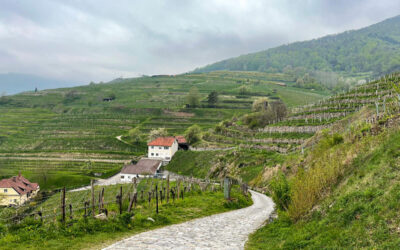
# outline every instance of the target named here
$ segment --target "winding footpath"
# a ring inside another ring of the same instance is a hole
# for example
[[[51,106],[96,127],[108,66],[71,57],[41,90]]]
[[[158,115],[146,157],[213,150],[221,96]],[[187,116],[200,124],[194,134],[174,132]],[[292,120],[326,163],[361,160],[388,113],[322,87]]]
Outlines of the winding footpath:
[[[254,204],[249,207],[229,212],[214,215],[178,224],[173,225],[150,231],[144,232],[118,242],[104,249],[230,249],[244,249],[244,245],[249,235],[261,226],[269,217],[273,211],[274,207],[274,203],[268,196],[250,190]]]

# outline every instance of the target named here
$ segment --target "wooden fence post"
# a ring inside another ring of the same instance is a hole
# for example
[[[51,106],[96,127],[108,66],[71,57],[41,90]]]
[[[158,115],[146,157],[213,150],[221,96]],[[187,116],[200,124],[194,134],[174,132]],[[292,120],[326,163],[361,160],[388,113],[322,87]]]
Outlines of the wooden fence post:
[[[151,193],[149,190],[148,195],[148,206],[150,209],[151,199]]]
[[[69,204],[70,217],[71,221],[73,219],[72,212],[72,206],[73,205]]]
[[[168,173],[167,180],[167,194],[166,192],[167,196],[167,203],[169,203],[169,199],[170,187],[170,182],[169,181],[170,177]]]
[[[100,215],[101,211],[101,191],[99,191],[98,204],[98,212]]]
[[[136,191],[135,193],[134,196],[134,207],[136,210],[137,203],[137,199],[138,195]]]
[[[158,214],[159,213],[158,204],[158,186],[156,183],[155,190],[156,195],[155,193],[156,197],[156,213]]]
[[[84,203],[84,217],[86,218],[87,217],[87,213],[88,203],[86,200]]]
[[[120,186],[119,199],[119,211],[121,215],[122,213],[122,186]]]
[[[92,206],[92,215],[94,218],[95,214],[95,203],[94,188],[94,181],[92,178],[91,183],[91,190]]]
[[[65,220],[65,190],[66,192],[65,186],[62,190],[61,201],[61,205],[62,217],[62,221],[64,224]]]
[[[131,211],[135,198],[135,194],[133,194],[132,197],[132,199],[130,199],[129,207],[128,208],[128,212],[132,212]]]
[[[230,179],[227,177],[225,177],[224,182],[224,198],[226,199],[230,199],[230,184],[231,186]]]
[[[178,177],[177,184],[177,199],[181,198],[180,197],[180,183],[181,185],[180,180]]]

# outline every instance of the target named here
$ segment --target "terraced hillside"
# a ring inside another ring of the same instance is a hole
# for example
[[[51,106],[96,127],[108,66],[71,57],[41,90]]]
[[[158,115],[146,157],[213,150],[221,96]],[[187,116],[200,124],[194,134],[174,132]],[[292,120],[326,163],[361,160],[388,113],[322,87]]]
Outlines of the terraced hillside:
[[[397,73],[372,82],[354,88],[348,92],[339,94],[319,101],[313,104],[292,108],[288,116],[280,121],[275,120],[265,127],[258,129],[249,129],[240,118],[222,122],[212,130],[208,130],[204,135],[201,147],[206,148],[225,148],[229,151],[216,151],[210,164],[205,163],[201,166],[206,169],[201,172],[203,176],[214,177],[228,173],[249,182],[261,184],[262,174],[270,168],[282,163],[293,155],[301,153],[307,148],[314,145],[315,140],[310,138],[320,131],[328,128],[357,111],[363,108],[372,110],[374,115],[367,117],[365,122],[371,123],[379,121],[387,111],[388,107],[400,99],[392,84],[400,81]],[[185,167],[174,161],[168,168],[173,171],[177,171],[183,174],[198,174],[199,172],[183,156],[175,160],[185,162]],[[197,152],[198,156],[191,156],[192,159],[207,157],[207,153]]]
[[[322,98],[329,93],[305,90],[292,87],[293,79],[285,74],[269,74],[253,72],[214,72],[207,74],[190,74],[174,76],[158,76],[129,79],[118,79],[106,84],[92,84],[80,87],[29,92],[0,98],[0,176],[9,176],[21,170],[23,174],[35,181],[39,181],[42,187],[55,187],[48,179],[56,179],[60,185],[65,185],[71,180],[71,187],[86,183],[96,174],[100,174],[104,177],[116,172],[126,162],[137,156],[144,154],[147,134],[153,129],[164,127],[171,134],[182,134],[190,125],[197,124],[204,130],[211,129],[221,121],[248,113],[254,100],[261,96],[272,98],[281,98],[288,106],[293,107],[313,102]],[[194,87],[199,91],[200,105],[195,108],[186,108],[188,91]],[[131,128],[138,128],[142,135],[140,143],[133,143],[127,135]],[[213,91],[218,91],[218,102],[210,106],[207,101],[207,95]],[[122,135],[122,141],[115,138]],[[44,180],[50,183],[45,184]]]

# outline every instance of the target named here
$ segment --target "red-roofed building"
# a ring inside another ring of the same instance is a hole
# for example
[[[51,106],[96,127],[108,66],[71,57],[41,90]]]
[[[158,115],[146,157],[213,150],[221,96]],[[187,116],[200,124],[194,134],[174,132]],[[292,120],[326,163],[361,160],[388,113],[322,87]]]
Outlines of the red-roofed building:
[[[176,138],[174,137],[159,137],[154,140],[149,142],[148,145],[148,158],[153,159],[159,159],[165,162],[169,162],[178,149],[178,142]]]
[[[8,179],[4,179],[0,180],[0,205],[3,206],[16,205],[20,205],[24,203],[36,195],[40,188],[37,183],[32,183],[21,175],[17,175]]]
[[[180,135],[179,136],[175,136],[176,139],[178,143],[178,149],[187,150],[189,149],[189,146],[185,137]]]

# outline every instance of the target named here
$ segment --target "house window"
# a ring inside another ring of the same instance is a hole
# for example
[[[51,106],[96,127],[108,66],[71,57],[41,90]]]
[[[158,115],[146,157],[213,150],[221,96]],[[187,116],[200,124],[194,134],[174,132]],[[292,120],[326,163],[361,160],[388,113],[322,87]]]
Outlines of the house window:
[[[17,199],[14,199],[14,203],[17,203]]]
[[[123,175],[121,175],[121,179],[124,179],[125,176]]]
[[[156,157],[157,156],[160,154],[156,153]]]
[[[128,179],[132,178],[130,177],[132,176],[128,176]]]
[[[154,153],[151,153],[151,156],[154,156]]]
[[[154,146],[151,146],[151,149],[154,149]]]
[[[165,150],[168,150],[170,148],[168,147],[164,147]]]
[[[7,193],[9,191],[6,189],[4,189],[4,193]]]
[[[159,149],[162,149],[162,147],[159,147]]]

